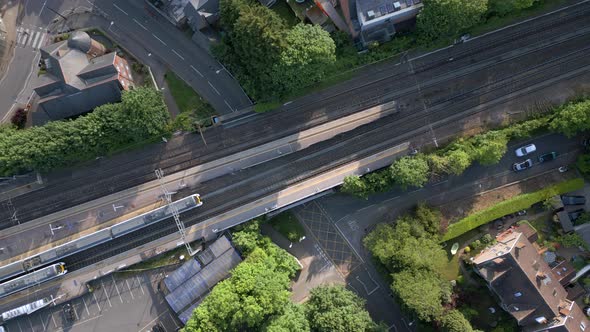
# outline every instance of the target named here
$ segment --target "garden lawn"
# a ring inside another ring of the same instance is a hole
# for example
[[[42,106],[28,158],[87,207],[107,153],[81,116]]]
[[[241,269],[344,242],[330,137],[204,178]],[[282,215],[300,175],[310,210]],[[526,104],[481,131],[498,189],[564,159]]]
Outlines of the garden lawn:
[[[165,78],[171,93],[178,107],[182,113],[188,114],[195,119],[202,120],[209,120],[211,116],[215,114],[214,109],[201,97],[187,84],[171,71],[166,73]]]
[[[272,218],[269,222],[274,229],[290,241],[293,242],[297,242],[301,237],[305,236],[305,231],[303,227],[296,218],[291,211],[286,211]]]
[[[441,241],[447,241],[467,232],[486,223],[506,215],[528,208],[534,204],[542,201],[552,196],[580,189],[584,186],[584,182],[582,178],[575,178],[577,179],[568,180],[535,192],[519,195],[488,208],[477,212],[457,222],[450,225]]]

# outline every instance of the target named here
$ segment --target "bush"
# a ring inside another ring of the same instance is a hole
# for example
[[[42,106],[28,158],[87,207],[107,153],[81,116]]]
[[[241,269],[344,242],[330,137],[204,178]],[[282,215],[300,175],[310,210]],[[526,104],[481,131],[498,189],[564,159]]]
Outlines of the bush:
[[[582,175],[587,178],[590,178],[590,154],[582,154],[577,158],[576,165],[576,166]]]
[[[27,119],[27,114],[26,110],[22,108],[18,108],[12,116],[11,119],[11,123],[16,127],[19,129],[23,129],[25,127]]]
[[[488,222],[506,215],[528,208],[535,203],[540,202],[549,197],[583,188],[584,184],[584,180],[579,178],[568,180],[535,192],[519,195],[508,200],[504,201],[484,210],[476,212],[465,218],[448,226],[447,233],[443,236],[442,241],[447,241],[467,232]]]
[[[300,240],[305,235],[305,231],[303,227],[296,218],[291,211],[285,211],[276,216],[272,218],[269,222],[273,227],[277,231],[291,242],[296,242]]]
[[[468,246],[467,245],[464,249],[465,254],[466,253],[470,253],[471,252],[471,248]]]

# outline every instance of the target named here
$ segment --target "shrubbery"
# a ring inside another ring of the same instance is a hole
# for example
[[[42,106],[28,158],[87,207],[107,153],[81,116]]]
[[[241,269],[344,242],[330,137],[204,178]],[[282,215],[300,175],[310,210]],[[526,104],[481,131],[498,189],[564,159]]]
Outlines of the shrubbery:
[[[121,103],[103,105],[98,107],[90,114],[79,117],[75,120],[51,122],[43,126],[20,130],[8,127],[0,127],[0,175],[8,175],[35,170],[42,171],[70,165],[97,156],[106,154],[129,144],[140,142],[163,133],[166,127],[169,115],[160,93],[153,89],[140,87],[130,91],[123,92]]]

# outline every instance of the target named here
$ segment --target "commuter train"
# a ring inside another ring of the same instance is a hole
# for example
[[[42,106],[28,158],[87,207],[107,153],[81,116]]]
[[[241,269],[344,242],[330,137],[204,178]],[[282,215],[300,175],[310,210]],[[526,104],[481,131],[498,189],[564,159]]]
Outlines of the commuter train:
[[[173,215],[172,208],[174,208],[180,213],[185,212],[194,208],[201,206],[202,202],[198,193],[173,202],[173,203],[153,210],[96,232],[55,247],[25,259],[8,264],[0,268],[0,282],[14,276],[24,273],[29,272],[38,267],[61,259],[81,251],[111,240],[152,224],[165,220]]]
[[[0,298],[7,296],[14,293],[39,284],[61,276],[67,273],[64,262],[60,262],[46,267],[0,284]]]

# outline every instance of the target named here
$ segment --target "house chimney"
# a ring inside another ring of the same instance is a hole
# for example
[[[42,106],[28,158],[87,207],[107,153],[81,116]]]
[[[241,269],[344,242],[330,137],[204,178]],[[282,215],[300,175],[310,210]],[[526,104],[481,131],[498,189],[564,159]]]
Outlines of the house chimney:
[[[540,279],[540,280],[544,280],[547,277],[545,273],[541,271],[539,271],[536,273],[536,277]]]

